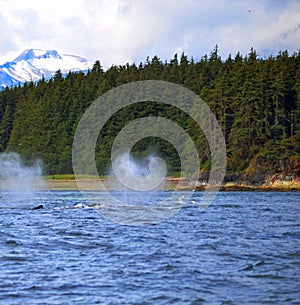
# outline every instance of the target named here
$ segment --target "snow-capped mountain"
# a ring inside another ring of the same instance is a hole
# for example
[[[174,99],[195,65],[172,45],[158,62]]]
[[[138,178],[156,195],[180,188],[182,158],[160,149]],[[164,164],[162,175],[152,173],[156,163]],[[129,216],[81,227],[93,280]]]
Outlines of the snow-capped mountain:
[[[92,67],[93,63],[82,57],[76,56],[74,55],[60,54],[55,50],[28,49],[23,52],[14,60],[0,65],[0,90],[6,87],[14,86],[29,81],[36,81],[43,77],[46,79],[51,78],[60,68],[61,74],[66,74],[70,71],[85,71]]]

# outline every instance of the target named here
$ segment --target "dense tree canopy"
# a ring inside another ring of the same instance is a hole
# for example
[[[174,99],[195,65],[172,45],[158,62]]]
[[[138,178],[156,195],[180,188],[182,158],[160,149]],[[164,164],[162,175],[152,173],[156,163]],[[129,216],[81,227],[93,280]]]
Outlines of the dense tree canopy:
[[[164,80],[185,86],[198,95],[210,106],[221,126],[227,144],[228,171],[241,171],[247,168],[251,159],[262,156],[270,160],[281,158],[292,158],[300,155],[300,52],[290,55],[285,51],[265,59],[260,58],[255,50],[251,49],[250,53],[244,57],[239,53],[224,60],[220,59],[217,46],[209,56],[205,55],[198,61],[189,58],[184,54],[176,55],[168,62],[163,62],[156,55],[151,59],[147,58],[145,63],[109,67],[108,71],[103,71],[100,62],[96,61],[92,69],[86,73],[70,73],[64,77],[59,70],[51,80],[42,79],[36,83],[26,83],[22,86],[7,88],[0,92],[0,151],[17,151],[25,161],[30,162],[38,158],[43,160],[45,174],[72,173],[72,141],[78,123],[86,108],[100,95],[113,88],[123,84],[139,80]],[[115,136],[131,119],[152,115],[157,115],[171,119],[179,124],[189,133],[199,149],[201,164],[203,168],[209,167],[209,149],[204,135],[191,118],[174,107],[163,104],[142,102],[123,109],[115,115],[106,123],[99,136],[100,140],[96,148],[96,162],[100,174],[106,174],[110,166],[110,149]],[[144,139],[135,145],[133,152],[137,157],[153,153],[166,159],[170,175],[180,171],[180,161],[174,147],[164,140],[152,137]]]

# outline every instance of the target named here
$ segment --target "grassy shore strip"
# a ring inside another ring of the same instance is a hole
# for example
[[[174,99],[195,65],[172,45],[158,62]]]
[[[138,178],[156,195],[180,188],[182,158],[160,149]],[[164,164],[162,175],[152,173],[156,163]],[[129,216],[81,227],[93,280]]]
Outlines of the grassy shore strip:
[[[64,180],[66,181],[71,180],[75,180],[75,175],[73,174],[54,174],[56,175],[52,175],[42,176],[43,180]],[[93,175],[82,175],[77,178],[82,179],[97,179],[100,178]],[[102,178],[107,178],[105,177],[99,177]]]

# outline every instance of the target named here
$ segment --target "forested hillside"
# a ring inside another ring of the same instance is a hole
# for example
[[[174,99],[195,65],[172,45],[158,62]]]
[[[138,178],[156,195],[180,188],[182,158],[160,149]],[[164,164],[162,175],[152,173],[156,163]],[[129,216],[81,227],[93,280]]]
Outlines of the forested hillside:
[[[227,172],[244,172],[253,161],[260,158],[272,162],[281,159],[298,159],[300,154],[300,52],[290,55],[286,51],[262,60],[253,48],[246,57],[239,54],[221,60],[216,47],[211,53],[196,61],[183,54],[163,63],[157,56],[147,59],[145,63],[120,66],[113,66],[106,71],[102,69],[100,62],[96,61],[92,70],[87,73],[70,73],[64,78],[59,70],[51,80],[42,79],[37,83],[27,83],[23,86],[8,88],[0,92],[0,152],[9,151],[18,152],[25,161],[30,162],[38,158],[43,160],[45,174],[72,173],[72,141],[78,123],[86,108],[100,95],[113,88],[129,82],[152,79],[163,80],[183,85],[201,97],[211,108],[220,123],[227,144]],[[110,148],[114,138],[125,124],[134,118],[152,115],[159,115],[172,119],[186,129],[201,149],[200,158],[203,169],[209,168],[209,152],[205,138],[192,120],[177,109],[161,104],[144,102],[124,109],[109,120],[99,136],[101,142],[96,149],[96,161],[100,174],[107,174],[109,168]],[[167,159],[169,174],[174,174],[181,169],[179,159],[174,148],[165,141],[154,138],[147,138],[137,144],[134,149],[135,154],[139,152],[144,156],[151,152]]]

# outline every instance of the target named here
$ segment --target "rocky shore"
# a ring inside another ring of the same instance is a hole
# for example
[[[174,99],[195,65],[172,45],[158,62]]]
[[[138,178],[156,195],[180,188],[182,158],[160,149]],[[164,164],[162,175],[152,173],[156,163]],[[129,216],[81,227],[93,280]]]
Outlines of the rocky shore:
[[[244,172],[226,173],[223,184],[220,189],[222,191],[300,191],[300,157],[291,160],[287,158],[278,160],[272,162],[263,158],[258,158],[251,161],[249,167]],[[196,186],[196,190],[201,190],[213,188],[212,186],[207,185],[209,177],[209,171],[204,171],[199,174],[198,184]]]

